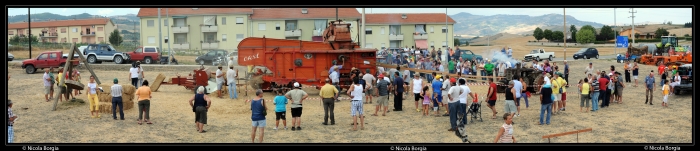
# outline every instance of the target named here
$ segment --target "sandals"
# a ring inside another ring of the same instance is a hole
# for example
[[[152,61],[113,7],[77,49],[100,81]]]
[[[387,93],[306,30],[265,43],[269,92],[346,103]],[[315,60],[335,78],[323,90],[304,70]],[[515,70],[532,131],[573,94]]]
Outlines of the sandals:
[[[373,114],[370,116],[379,116],[377,114]]]
[[[153,123],[149,120],[148,119],[147,124],[150,124],[148,125],[153,124]]]
[[[142,121],[139,120],[138,123],[140,125],[142,125]]]
[[[208,131],[205,130],[203,130],[198,133],[204,133]]]

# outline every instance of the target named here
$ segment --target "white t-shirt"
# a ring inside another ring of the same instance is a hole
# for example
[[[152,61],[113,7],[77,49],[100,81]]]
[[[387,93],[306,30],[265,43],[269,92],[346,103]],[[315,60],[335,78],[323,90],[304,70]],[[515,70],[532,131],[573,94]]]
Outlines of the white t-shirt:
[[[545,85],[551,85],[551,82],[549,77],[546,76],[544,77]]]
[[[385,77],[382,79],[388,82],[391,83],[390,79],[388,77]],[[379,82],[378,80],[377,82]]]
[[[138,68],[136,68],[132,67],[131,69],[130,67],[130,72],[131,78],[138,78],[139,74],[139,72]]]
[[[409,70],[405,70],[404,69],[403,74],[401,78],[405,80],[409,78],[411,77],[409,77],[410,75],[410,71]]]
[[[448,103],[454,103],[459,101],[460,100],[459,97],[464,91],[462,88],[455,86],[456,87],[451,87],[448,92],[449,94],[452,98],[451,100],[448,100]]]
[[[216,74],[217,78],[216,76],[216,82],[219,83],[223,83],[224,81],[224,77],[222,76],[220,75],[223,75],[223,71],[222,73],[221,69],[217,69]],[[217,76],[221,76],[222,77],[219,77]]]
[[[329,76],[332,82],[332,83],[336,83],[339,82],[338,73],[338,72],[333,71]]]
[[[513,50],[512,49],[508,49],[507,54],[507,55],[512,56]]]
[[[441,83],[443,84],[442,87],[443,90],[442,91],[443,96],[447,96],[448,92],[451,88],[452,87],[453,87],[450,82],[449,80],[445,80]],[[457,97],[456,94],[455,97]]]
[[[462,85],[458,87],[462,88],[464,92],[463,93],[459,95],[459,99],[460,103],[465,104],[467,103],[467,99],[469,99],[467,97],[468,95],[471,91],[469,87],[465,85]]]
[[[416,93],[420,93],[422,90],[422,79],[418,78],[420,79],[415,79],[414,77],[413,82],[413,91],[411,92]]]
[[[89,93],[92,94],[96,94],[96,92],[97,84],[95,83],[88,83]]]
[[[235,83],[236,81],[235,76],[236,78],[236,71],[232,69],[228,69],[226,77],[229,83]]]

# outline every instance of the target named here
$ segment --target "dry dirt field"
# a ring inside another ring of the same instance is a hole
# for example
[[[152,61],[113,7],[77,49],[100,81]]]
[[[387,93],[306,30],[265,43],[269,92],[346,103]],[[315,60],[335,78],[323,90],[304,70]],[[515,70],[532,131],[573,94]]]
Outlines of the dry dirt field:
[[[111,115],[104,113],[100,119],[90,118],[88,104],[60,102],[56,111],[51,111],[52,104],[44,101],[41,73],[26,75],[22,69],[8,66],[9,73],[12,77],[8,82],[8,98],[14,101],[13,112],[20,117],[15,123],[15,143],[249,143],[251,134],[250,105],[244,101],[253,97],[251,92],[248,97],[241,93],[238,100],[214,98],[208,120],[207,133],[197,133],[194,129],[194,114],[186,101],[194,95],[180,86],[167,85],[161,86],[159,91],[153,93],[151,116],[152,125],[138,125],[135,120],[138,116],[137,109],[133,108],[125,111],[126,120],[112,120]],[[530,102],[530,108],[522,108],[521,116],[514,118],[515,136],[519,143],[546,143],[546,139],[540,138],[544,135],[592,127],[592,132],[579,134],[579,142],[586,143],[692,143],[692,94],[670,96],[670,108],[661,107],[661,92],[656,90],[654,96],[654,105],[644,105],[644,87],[632,87],[630,83],[626,83],[627,87],[624,91],[623,104],[611,104],[610,108],[604,108],[597,112],[581,113],[578,108],[579,101],[575,93],[569,94],[567,110],[560,115],[553,115],[551,125],[537,126],[540,106],[537,100]],[[349,130],[351,121],[350,112],[350,101],[344,100],[335,104],[336,125],[322,125],[323,111],[317,90],[305,89],[311,96],[305,103],[301,131],[281,130],[274,131],[274,114],[267,115],[264,142],[271,143],[462,143],[453,133],[447,131],[449,124],[449,117],[425,117],[416,112],[411,97],[404,101],[404,111],[398,112],[391,111],[385,116],[370,116],[375,110],[373,105],[364,105],[366,129],[353,132]],[[474,143],[491,143],[503,123],[503,119],[490,119],[491,110],[483,107],[484,122],[469,120],[467,127],[470,141]],[[125,77],[127,71],[96,70],[100,79],[119,78],[122,84],[130,83]],[[581,72],[588,61],[570,61],[572,73],[570,80],[583,78]],[[601,60],[591,60],[597,69],[607,70],[610,64],[622,66],[611,61]],[[573,143],[577,142],[575,134],[552,139],[553,143]],[[470,86],[474,92],[485,95],[487,90],[487,86]],[[649,70],[655,70],[656,67],[641,65],[641,76],[647,75]],[[146,71],[147,80],[151,81],[160,72]],[[496,109],[503,114],[504,104],[501,98],[496,104]],[[176,71],[163,71],[164,76],[175,76]],[[265,93],[264,99],[272,100],[274,95],[270,93]],[[86,94],[77,97],[85,100]],[[539,99],[536,94],[530,100]],[[569,92],[577,91],[572,86]]]

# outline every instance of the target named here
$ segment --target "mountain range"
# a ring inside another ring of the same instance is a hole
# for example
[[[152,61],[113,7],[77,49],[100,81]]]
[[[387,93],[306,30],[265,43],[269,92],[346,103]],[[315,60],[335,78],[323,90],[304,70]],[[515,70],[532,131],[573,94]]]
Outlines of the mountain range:
[[[559,14],[550,14],[539,16],[517,15],[493,15],[489,16],[479,15],[475,15],[465,12],[449,16],[457,22],[454,27],[455,34],[467,37],[494,35],[498,33],[504,33],[524,35],[525,34],[532,34],[535,28],[539,27],[543,29],[548,29],[560,32],[563,28],[563,15]],[[48,13],[31,14],[32,21],[40,21],[61,20],[78,19],[103,18],[107,16],[92,15],[85,13],[67,16],[60,15],[46,12]],[[133,32],[135,27],[137,31],[140,19],[134,14],[127,14],[129,15],[108,16],[117,26],[121,30],[127,30]],[[596,28],[601,28],[603,24],[587,21],[581,21],[567,14],[567,30],[570,25],[574,25],[579,28],[585,25],[590,25]],[[8,23],[12,23],[26,21],[27,15],[17,15],[15,16],[8,16]]]

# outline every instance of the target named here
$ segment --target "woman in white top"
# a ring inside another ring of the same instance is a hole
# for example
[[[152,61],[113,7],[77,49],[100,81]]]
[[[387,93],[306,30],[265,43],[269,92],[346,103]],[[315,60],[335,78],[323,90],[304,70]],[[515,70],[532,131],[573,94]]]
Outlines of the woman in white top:
[[[139,70],[136,66],[135,62],[132,67],[133,68],[130,68],[129,74],[129,78],[131,82],[131,84],[135,87],[139,86],[138,85]]]
[[[510,113],[505,113],[503,116],[503,118],[505,122],[499,130],[499,131],[495,140],[494,139],[494,143],[516,143],[516,140],[513,134],[512,118],[514,117],[510,116]]]
[[[86,91],[88,99],[90,112],[91,112],[91,117],[94,118],[99,118],[100,116],[98,110],[99,112],[99,98],[97,94],[96,95],[97,88],[97,84],[96,84],[94,75],[91,75],[90,78],[90,82],[88,83]]]
[[[673,76],[673,81],[674,82],[670,83],[669,87],[670,85],[670,94],[673,94],[674,92],[674,87],[680,85],[681,79],[679,74],[675,74],[674,78]]]
[[[359,115],[360,120],[359,124],[361,125],[361,130],[364,130],[364,124],[363,107],[362,96],[363,88],[361,84],[359,84],[359,78],[355,79],[353,79],[354,84],[350,87],[347,93],[352,98],[351,105],[351,115],[353,118],[353,127],[350,131],[356,131],[358,122],[357,123],[357,118]]]
[[[412,86],[412,91],[414,95],[414,100],[417,112],[420,112],[420,106],[421,102],[419,100],[422,98],[420,94],[423,87],[422,86],[422,79],[421,79],[419,74],[414,74],[414,78],[411,84]]]

